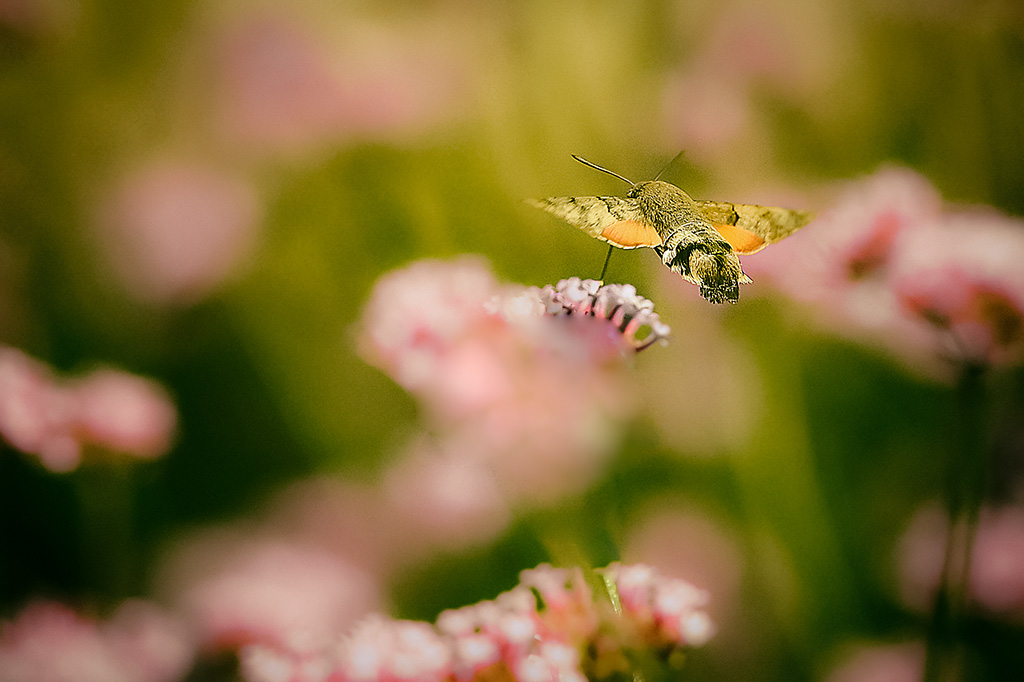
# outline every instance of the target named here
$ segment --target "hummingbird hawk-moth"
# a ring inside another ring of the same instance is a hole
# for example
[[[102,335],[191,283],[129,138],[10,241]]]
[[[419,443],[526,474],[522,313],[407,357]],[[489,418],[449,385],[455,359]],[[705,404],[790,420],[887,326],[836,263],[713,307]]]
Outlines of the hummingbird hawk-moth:
[[[740,284],[752,281],[742,271],[738,255],[751,254],[791,234],[808,223],[812,217],[810,212],[764,206],[695,200],[677,186],[658,179],[636,183],[573,154],[580,162],[624,180],[632,186],[626,196],[551,197],[527,202],[563,219],[591,236],[623,249],[653,247],[667,267],[698,287],[702,296],[712,303],[738,302]]]

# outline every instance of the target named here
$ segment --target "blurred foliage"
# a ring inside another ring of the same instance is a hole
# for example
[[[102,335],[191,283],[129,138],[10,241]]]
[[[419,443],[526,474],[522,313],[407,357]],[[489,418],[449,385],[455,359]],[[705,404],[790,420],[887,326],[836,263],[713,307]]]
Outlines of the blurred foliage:
[[[355,321],[377,276],[413,259],[479,252],[508,280],[540,285],[571,275],[597,276],[605,247],[521,204],[525,196],[622,193],[622,184],[571,161],[569,153],[581,154],[636,180],[652,177],[678,150],[680,138],[665,115],[666,84],[696,64],[720,21],[754,6],[707,2],[350,2],[212,6],[183,0],[26,3],[26,17],[0,27],[0,227],[3,339],[66,372],[104,361],[159,379],[173,392],[181,413],[180,437],[172,453],[156,464],[92,465],[67,475],[51,475],[7,447],[0,455],[0,607],[9,614],[34,593],[105,605],[147,590],[155,559],[168,540],[200,525],[253,512],[288,481],[322,471],[371,480],[417,421],[412,399],[357,355]],[[686,443],[664,442],[646,416],[635,422],[606,480],[582,499],[527,516],[494,543],[413,567],[392,587],[396,614],[423,618],[511,587],[517,572],[546,558],[534,529],[564,523],[599,563],[615,558],[618,536],[646,501],[667,494],[713,510],[740,530],[746,559],[743,604],[751,645],[738,656],[695,654],[687,679],[810,680],[820,675],[834,646],[848,639],[914,636],[923,618],[901,606],[894,585],[893,547],[913,511],[942,491],[937,455],[945,446],[953,398],[949,388],[924,381],[870,350],[820,336],[786,303],[751,295],[729,310],[670,303],[650,253],[618,253],[608,279],[635,282],[680,337],[687,334],[688,316],[708,316],[756,362],[759,404],[743,446],[693,453]],[[668,171],[667,177],[702,198],[788,186],[802,192],[897,161],[924,173],[950,199],[1024,214],[1024,16],[1013,2],[851,3],[834,0],[811,12],[801,30],[822,40],[788,58],[823,61],[826,72],[806,86],[754,75],[743,92],[750,124],[737,137]],[[343,40],[368,26],[442,26],[461,84],[449,117],[417,134],[329,136],[310,150],[284,153],[224,140],[210,122],[217,100],[211,46],[219,27],[252,11],[300,18]],[[95,207],[111,183],[148,157],[170,153],[239,172],[257,187],[264,214],[256,257],[222,287],[194,305],[160,305],[138,301],[115,279],[95,237]],[[989,680],[1024,668],[1019,627],[978,619],[969,635]],[[1024,392],[1019,374],[993,382],[994,432],[1009,468],[1019,461]],[[766,11],[800,15],[806,5],[776,1]],[[675,353],[672,345],[637,358],[638,371],[657,353]],[[716,107],[695,97],[685,108]]]

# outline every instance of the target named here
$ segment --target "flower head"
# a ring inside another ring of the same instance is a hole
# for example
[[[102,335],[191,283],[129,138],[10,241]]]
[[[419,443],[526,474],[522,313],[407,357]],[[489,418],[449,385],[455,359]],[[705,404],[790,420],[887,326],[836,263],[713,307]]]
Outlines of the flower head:
[[[181,626],[152,604],[138,601],[124,602],[108,621],[96,621],[83,617],[64,605],[51,602],[34,602],[25,607],[14,620],[0,623],[0,682],[170,682],[181,678],[193,657],[192,647]]]
[[[713,627],[701,609],[707,594],[682,581],[665,579],[647,567],[613,565],[599,572],[606,587],[593,591],[579,569],[562,569],[544,565],[523,573],[521,585],[495,599],[442,613],[435,624],[390,620],[377,616],[364,621],[336,644],[317,653],[254,646],[243,651],[243,668],[252,682],[344,680],[354,682],[401,680],[420,682],[507,680],[513,682],[564,680],[575,682],[603,679],[631,671],[630,655],[643,651],[668,662],[672,652],[703,645],[713,633]]]
[[[893,292],[902,310],[912,318],[936,331],[937,351],[960,360],[985,364],[1014,361],[1024,357],[1024,234],[1024,223],[994,214],[956,213],[903,236],[898,245],[900,253],[894,262],[891,280]]]
[[[199,645],[208,650],[232,649],[252,643],[287,643],[300,648],[318,644],[336,630],[350,625],[376,606],[378,585],[367,571],[326,548],[270,537],[252,538],[250,534],[222,530],[192,539],[177,552],[165,568],[162,581],[197,636]]]
[[[973,546],[968,586],[973,603],[986,613],[1020,622],[1024,619],[1024,508],[1018,507],[982,508]],[[929,506],[914,515],[898,547],[902,597],[910,606],[923,609],[929,607],[940,580],[945,540],[948,529],[945,516],[937,506]]]
[[[968,212],[943,213],[939,194],[922,178],[906,170],[888,169],[850,186],[832,209],[824,213],[811,228],[749,261],[751,272],[760,272],[796,299],[811,304],[828,323],[844,333],[892,348],[913,364],[939,375],[948,373],[948,361],[959,364],[989,364],[1016,361],[1024,357],[1024,273],[1018,265],[1024,258],[1024,239],[1020,222],[994,213]]]
[[[48,367],[15,349],[0,347],[0,436],[21,451],[37,455],[44,466],[55,472],[66,472],[78,467],[86,448],[93,447],[113,453],[123,453],[146,459],[162,456],[169,448],[176,427],[177,413],[166,391],[153,381],[110,368],[102,368],[77,378],[64,380],[57,379]]]
[[[925,650],[921,642],[906,642],[897,644],[873,645],[858,645],[850,649],[826,678],[826,682],[916,682],[921,679],[924,671]]]
[[[624,419],[632,414],[633,400],[623,373],[625,356],[665,338],[669,331],[653,311],[653,304],[627,285],[603,285],[593,280],[568,279],[543,289],[500,285],[480,259],[464,258],[453,262],[421,261],[387,275],[377,283],[363,318],[361,338],[363,355],[421,400],[432,432],[431,447],[447,462],[433,471],[492,476],[498,489],[511,500],[550,499],[583,489],[596,476]]]
[[[669,327],[653,311],[654,303],[639,295],[632,284],[605,284],[596,280],[584,280],[574,277],[561,280],[554,286],[549,285],[540,290],[540,299],[546,314],[558,316],[591,316],[609,320],[622,334],[626,342],[638,352],[656,343],[666,343],[670,333]],[[645,328],[649,331],[644,337],[638,337],[639,332]]]
[[[155,160],[137,169],[114,187],[101,207],[97,218],[99,238],[114,272],[130,295],[140,300],[160,304],[191,304],[204,297],[226,280],[251,255],[257,240],[261,209],[255,190],[242,179],[206,165],[177,160]]]

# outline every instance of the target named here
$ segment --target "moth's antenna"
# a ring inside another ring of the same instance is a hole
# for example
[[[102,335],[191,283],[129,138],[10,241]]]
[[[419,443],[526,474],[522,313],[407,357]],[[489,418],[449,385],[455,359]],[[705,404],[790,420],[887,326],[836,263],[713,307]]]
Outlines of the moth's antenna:
[[[655,177],[654,180],[659,180],[662,175],[679,160],[685,155],[685,150],[681,150],[678,154],[673,157],[659,172]]]
[[[614,172],[593,163],[575,154],[571,154],[572,158],[588,166],[616,177],[626,182],[632,186],[634,186],[633,182]]]

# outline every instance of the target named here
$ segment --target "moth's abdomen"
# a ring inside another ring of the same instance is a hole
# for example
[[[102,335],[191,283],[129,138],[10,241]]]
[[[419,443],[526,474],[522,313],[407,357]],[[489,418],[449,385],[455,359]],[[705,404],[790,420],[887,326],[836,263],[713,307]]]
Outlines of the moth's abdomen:
[[[749,281],[742,272],[738,258],[728,243],[708,224],[695,222],[673,229],[664,239],[664,245],[655,249],[667,267],[689,281],[698,285],[702,296],[713,303],[736,302],[739,297],[739,283]]]

